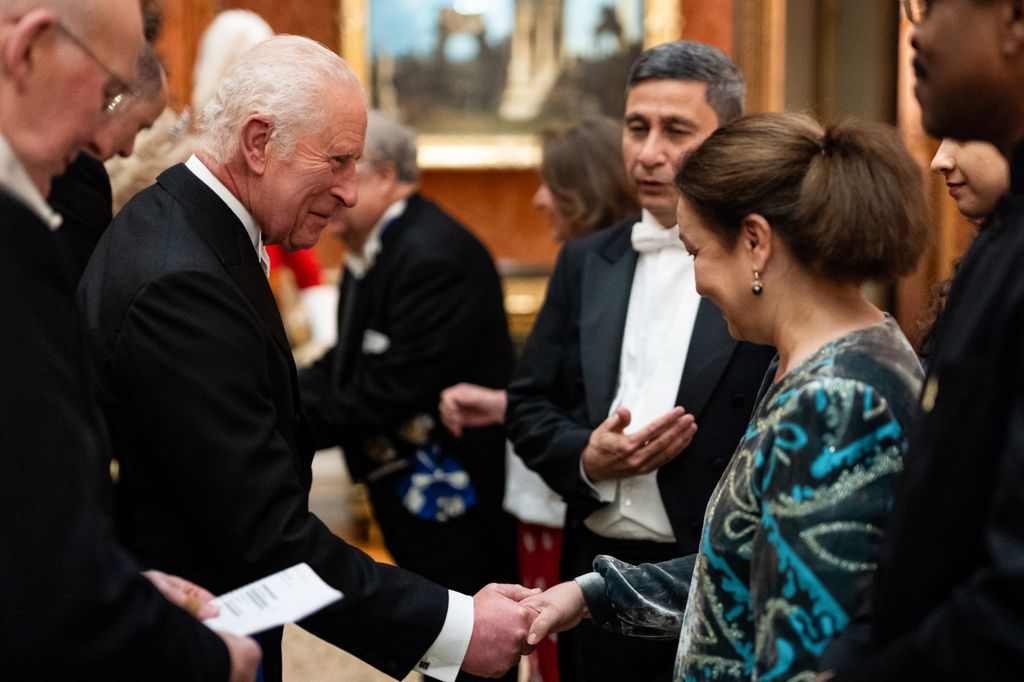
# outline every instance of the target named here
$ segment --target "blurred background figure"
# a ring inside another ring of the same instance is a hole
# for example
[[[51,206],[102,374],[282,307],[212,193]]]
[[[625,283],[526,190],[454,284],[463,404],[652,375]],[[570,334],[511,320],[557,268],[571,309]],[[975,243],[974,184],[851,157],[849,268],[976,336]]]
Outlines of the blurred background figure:
[[[960,142],[950,138],[944,138],[930,164],[931,170],[944,176],[949,193],[955,201],[958,209],[972,223],[979,225],[992,213],[998,200],[1009,189],[1009,165],[1007,160],[991,143],[976,141]]]
[[[299,377],[302,402],[317,449],[341,445],[351,478],[365,483],[386,547],[398,565],[453,589],[471,593],[489,583],[516,579],[514,521],[500,508],[504,489],[503,430],[494,426],[476,429],[456,441],[439,424],[437,404],[441,390],[460,380],[497,388],[508,382],[513,358],[499,277],[489,253],[471,233],[418,192],[417,146],[413,131],[379,111],[369,111],[363,156],[357,165],[358,204],[337,208],[326,229],[343,241],[346,251],[336,346]]]
[[[533,198],[533,205],[546,215],[554,240],[559,242],[587,235],[597,229],[640,214],[634,187],[625,170],[621,149],[621,125],[614,120],[602,117],[542,132],[541,184]],[[539,475],[530,470],[508,445],[504,508],[518,519],[518,559],[522,585],[545,589],[557,583],[565,510],[561,497],[547,486]],[[462,382],[442,392],[439,411],[444,424],[455,437],[461,438],[464,429],[504,423],[507,402],[506,391]],[[557,647],[553,637],[540,642],[529,660],[531,682],[558,682]]]
[[[970,222],[982,230],[987,225],[986,221],[993,212],[999,199],[1009,188],[1009,165],[1007,159],[990,143],[979,141],[960,142],[951,138],[944,138],[931,161],[930,169],[944,177],[949,193],[955,201],[958,211]],[[929,314],[922,326],[923,330],[918,344],[920,354],[924,359],[930,355],[935,339],[936,321],[946,305],[953,276],[937,284],[930,306]],[[954,263],[954,274],[959,267],[960,259]]]

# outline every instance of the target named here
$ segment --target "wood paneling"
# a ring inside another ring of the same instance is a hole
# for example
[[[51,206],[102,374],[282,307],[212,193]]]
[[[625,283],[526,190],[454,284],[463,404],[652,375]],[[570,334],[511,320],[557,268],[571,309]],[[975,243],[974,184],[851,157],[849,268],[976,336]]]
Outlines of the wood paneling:
[[[682,39],[696,40],[713,45],[730,55],[734,55],[733,27],[734,19],[733,0],[680,0],[680,7],[683,17]]]
[[[540,183],[539,173],[531,170],[487,171],[466,171],[432,170],[423,172],[421,185],[423,193],[441,206],[471,229],[488,247],[495,258],[525,265],[552,266],[558,252],[545,218],[531,206],[531,199]]]

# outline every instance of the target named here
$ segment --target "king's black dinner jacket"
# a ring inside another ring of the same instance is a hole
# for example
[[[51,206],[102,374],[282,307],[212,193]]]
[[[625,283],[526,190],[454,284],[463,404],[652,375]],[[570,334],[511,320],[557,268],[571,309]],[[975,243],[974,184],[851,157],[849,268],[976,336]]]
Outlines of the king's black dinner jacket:
[[[79,287],[91,353],[121,472],[117,512],[121,537],[145,564],[187,577],[219,593],[300,562],[307,562],[325,581],[345,593],[341,601],[300,624],[308,630],[399,679],[410,670],[439,634],[448,606],[444,588],[395,567],[379,564],[338,538],[307,509],[313,449],[300,405],[293,360],[273,295],[244,226],[221,199],[182,164],[163,172],[155,185],[140,193],[120,212],[98,246]],[[280,677],[277,642],[264,636],[266,679]]]

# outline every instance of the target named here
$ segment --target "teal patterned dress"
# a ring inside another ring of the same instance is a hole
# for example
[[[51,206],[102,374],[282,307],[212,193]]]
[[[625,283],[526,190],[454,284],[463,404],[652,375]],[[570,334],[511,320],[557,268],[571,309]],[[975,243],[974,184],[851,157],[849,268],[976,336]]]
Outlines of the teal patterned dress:
[[[832,341],[776,383],[770,383],[778,363],[771,366],[749,427],[708,504],[699,554],[655,565],[628,566],[609,557],[597,557],[594,573],[578,578],[595,621],[635,637],[679,637],[675,680],[773,680],[811,682],[825,646],[865,604],[907,443],[906,433],[914,413],[922,375],[915,353],[891,317]]]

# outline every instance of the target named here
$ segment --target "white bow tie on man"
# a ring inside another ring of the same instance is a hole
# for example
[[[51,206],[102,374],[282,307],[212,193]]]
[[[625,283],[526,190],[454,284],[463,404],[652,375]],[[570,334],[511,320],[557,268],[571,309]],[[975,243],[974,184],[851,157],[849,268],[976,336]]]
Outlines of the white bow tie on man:
[[[633,226],[631,240],[633,248],[640,253],[658,251],[666,247],[685,249],[676,226],[666,228],[654,222],[640,221]]]

